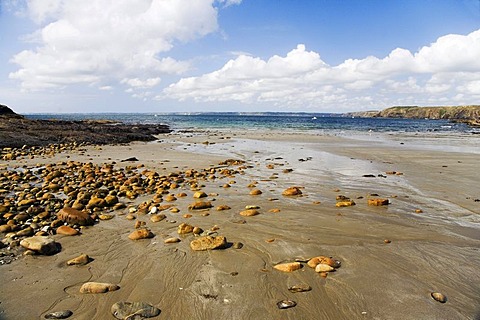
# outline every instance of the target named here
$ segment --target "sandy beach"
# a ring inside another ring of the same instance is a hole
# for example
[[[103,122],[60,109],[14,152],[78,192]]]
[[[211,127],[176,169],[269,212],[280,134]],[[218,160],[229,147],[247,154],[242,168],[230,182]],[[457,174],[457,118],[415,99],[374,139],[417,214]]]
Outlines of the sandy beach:
[[[73,311],[72,319],[115,319],[111,312],[112,305],[120,301],[145,302],[161,310],[160,314],[152,319],[480,319],[480,197],[478,161],[480,157],[479,137],[469,136],[464,148],[446,148],[441,141],[430,142],[431,137],[377,134],[365,138],[266,131],[260,132],[224,132],[211,130],[158,135],[159,141],[100,147],[90,146],[51,155],[24,156],[13,161],[0,160],[0,173],[52,164],[62,169],[70,161],[101,167],[112,163],[114,169],[126,168],[143,179],[153,172],[177,182],[164,190],[159,202],[152,201],[157,192],[140,192],[136,198],[118,197],[127,207],[118,210],[106,209],[94,212],[113,214],[113,218],[82,228],[79,236],[53,234],[49,236],[61,245],[61,251],[52,255],[24,255],[21,249],[13,261],[0,265],[0,319],[44,319],[46,314],[63,310]],[[226,237],[227,244],[216,250],[194,251],[190,245],[192,241],[206,235]],[[342,265],[327,273],[319,273],[307,265],[308,260],[318,256],[332,257]],[[88,281],[119,285],[119,290],[103,293],[80,293],[81,286]],[[188,210],[191,204],[200,200],[193,197],[199,190],[209,195],[200,201],[211,201],[212,209]],[[137,240],[128,239],[136,225],[151,231],[153,237]],[[66,261],[85,253],[92,259],[88,264],[68,266]],[[300,269],[290,272],[278,271],[274,265],[299,261]],[[201,234],[177,234],[181,223],[201,228]],[[300,188],[302,195],[284,196],[281,192],[293,186]],[[258,207],[258,216],[244,216],[239,214],[248,207]],[[295,301],[295,307],[280,309],[276,304],[283,300]],[[388,205],[376,206],[367,204],[372,199],[388,199]],[[444,304],[431,298],[434,291],[443,294],[447,300]],[[291,292],[291,286],[311,287],[307,292]],[[351,199],[356,205],[337,207],[337,202]],[[172,206],[149,215],[152,206]],[[152,223],[152,215],[165,214],[165,219]],[[192,169],[202,174],[192,179],[187,172]],[[164,243],[168,238],[178,238],[180,242]],[[222,163],[228,159],[242,160],[237,163]],[[215,210],[220,205],[229,206],[228,210]],[[149,210],[140,210],[147,201]],[[256,195],[249,194],[255,189],[262,192]],[[134,157],[137,161],[122,161]],[[168,195],[176,198],[166,201]]]

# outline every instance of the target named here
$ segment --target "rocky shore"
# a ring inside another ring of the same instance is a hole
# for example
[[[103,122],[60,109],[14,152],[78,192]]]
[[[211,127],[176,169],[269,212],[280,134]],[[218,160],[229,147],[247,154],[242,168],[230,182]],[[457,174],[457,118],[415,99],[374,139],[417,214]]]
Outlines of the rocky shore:
[[[127,143],[133,141],[152,141],[156,140],[155,135],[166,133],[171,131],[167,125],[156,124],[148,125],[137,124],[131,125],[109,121],[69,121],[47,120],[31,120],[17,114],[6,106],[0,104],[0,148],[14,148],[45,146],[52,144],[92,144],[99,145],[119,143]]]

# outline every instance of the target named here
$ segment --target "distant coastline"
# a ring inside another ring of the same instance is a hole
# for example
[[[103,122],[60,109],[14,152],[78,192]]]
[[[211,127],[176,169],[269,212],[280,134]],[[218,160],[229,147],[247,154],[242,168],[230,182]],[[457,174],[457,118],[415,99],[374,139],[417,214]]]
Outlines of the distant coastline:
[[[395,118],[418,119],[447,119],[456,122],[463,122],[473,126],[480,126],[480,105],[472,105],[468,106],[434,106],[430,107],[408,106],[395,106],[379,111],[350,112],[345,114],[346,116],[357,117],[364,117],[369,118],[373,117],[380,118]]]

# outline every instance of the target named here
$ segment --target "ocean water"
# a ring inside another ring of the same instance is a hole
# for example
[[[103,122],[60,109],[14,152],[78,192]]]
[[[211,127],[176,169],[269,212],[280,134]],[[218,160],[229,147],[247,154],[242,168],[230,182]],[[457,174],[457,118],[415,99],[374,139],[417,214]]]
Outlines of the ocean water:
[[[79,114],[31,114],[26,116],[31,119],[54,119],[65,120],[104,119],[130,123],[154,124],[159,123],[168,125],[174,130],[196,130],[206,129],[229,130],[277,130],[297,132],[330,133],[339,134],[344,133],[360,133],[373,132],[396,133],[455,134],[466,135],[480,133],[480,129],[470,127],[461,123],[452,123],[447,120],[407,119],[365,118],[355,118],[329,114],[281,113],[252,114],[232,113],[209,113],[187,114],[151,114],[143,113],[127,114],[123,113],[87,114]]]

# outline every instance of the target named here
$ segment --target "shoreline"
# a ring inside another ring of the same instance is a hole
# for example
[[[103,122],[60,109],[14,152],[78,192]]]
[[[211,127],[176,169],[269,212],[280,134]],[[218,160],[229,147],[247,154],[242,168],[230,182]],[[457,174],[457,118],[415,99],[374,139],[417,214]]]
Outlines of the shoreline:
[[[171,202],[180,212],[163,211],[166,220],[152,223],[148,214],[135,213],[135,220],[127,220],[128,209],[113,212],[114,218],[83,229],[81,236],[51,236],[62,245],[62,251],[52,256],[21,256],[9,264],[1,265],[0,319],[41,318],[48,312],[70,309],[76,319],[113,319],[109,308],[118,301],[144,301],[159,308],[162,312],[157,318],[173,319],[188,318],[209,319],[219,317],[234,319],[320,318],[337,319],[471,319],[480,316],[479,236],[480,195],[475,193],[478,180],[477,154],[417,148],[411,145],[412,137],[403,136],[394,143],[351,139],[345,137],[271,132],[223,132],[208,130],[203,132],[160,135],[158,142],[138,142],[117,146],[85,146],[84,150],[16,159],[16,166],[21,167],[65,161],[99,164],[115,162],[114,167],[131,167],[138,171],[153,170],[163,175],[194,169],[206,172],[228,158],[244,160],[244,165],[225,167],[238,172],[224,176],[216,172],[216,178],[199,178],[197,188],[207,193],[214,206],[229,205],[231,210],[191,212],[186,207],[195,200],[190,185],[180,184],[179,189],[170,190],[170,195],[185,192],[188,196]],[[195,235],[177,235],[177,226],[183,222],[224,235],[230,245],[241,242],[243,247],[197,252],[188,247]],[[272,268],[277,263],[308,259],[320,255],[332,256],[342,262],[342,267],[323,278],[303,262],[301,270],[285,273]],[[79,287],[86,281],[119,283],[120,290],[101,294],[80,294]],[[134,241],[126,238],[134,229],[135,221],[143,221],[156,237]],[[87,253],[95,260],[84,266],[66,266],[65,262],[81,253]],[[260,206],[260,214],[251,218],[238,215],[248,205]],[[284,197],[281,192],[290,186],[301,186],[302,197]],[[356,206],[341,208],[335,207],[339,194],[356,201]],[[311,286],[311,292],[289,293],[288,286],[302,283]],[[366,205],[369,198],[388,198],[389,206],[375,207]],[[151,200],[153,195],[143,194],[134,200],[121,200],[137,208],[142,202]],[[281,310],[275,304],[284,298],[296,301],[296,307]],[[449,298],[444,305],[432,299],[429,294],[435,291],[445,294]],[[251,182],[264,193],[254,196],[249,194]],[[178,237],[181,241],[174,244],[164,244],[163,239]],[[0,173],[12,165],[7,161],[0,161]],[[20,302],[38,300],[39,294],[43,298],[35,304]],[[139,161],[121,162],[134,156]]]

